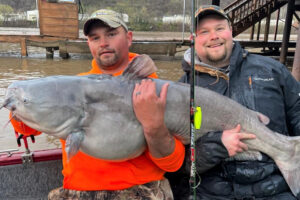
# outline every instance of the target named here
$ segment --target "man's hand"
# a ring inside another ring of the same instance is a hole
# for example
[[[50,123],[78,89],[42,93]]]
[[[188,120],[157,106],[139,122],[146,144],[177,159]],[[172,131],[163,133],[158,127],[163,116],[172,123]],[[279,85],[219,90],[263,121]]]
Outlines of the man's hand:
[[[256,137],[255,135],[250,133],[244,133],[239,131],[241,131],[241,127],[242,126],[238,125],[233,129],[229,130],[224,130],[222,135],[221,139],[228,152],[229,156],[235,156],[237,153],[242,152],[246,150],[248,150],[248,146],[244,143],[243,144],[242,140],[247,139],[255,139]]]
[[[156,94],[156,89],[155,84],[156,83],[149,79],[147,80],[142,80],[140,85],[137,83],[133,92],[133,106],[135,114],[137,118],[143,127],[144,133],[148,146],[150,152],[154,157],[159,158],[167,156],[171,154],[174,150],[175,146],[175,142],[173,136],[169,132],[164,122],[164,116],[166,103],[167,93],[168,84],[163,85],[159,98]]]

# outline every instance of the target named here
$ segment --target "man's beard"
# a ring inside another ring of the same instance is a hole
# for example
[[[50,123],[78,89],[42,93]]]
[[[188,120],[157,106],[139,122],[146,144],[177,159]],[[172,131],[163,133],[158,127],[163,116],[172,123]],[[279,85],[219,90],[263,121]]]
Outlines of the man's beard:
[[[212,63],[219,63],[223,61],[225,61],[225,60],[227,57],[227,50],[225,49],[223,54],[219,56],[214,56],[213,54],[209,54],[208,52],[207,56],[207,60]]]
[[[119,58],[119,56],[118,55],[114,53],[113,56],[108,59],[102,59],[99,57],[95,60],[97,60],[97,64],[102,67],[109,68],[109,67],[114,65],[118,62]]]

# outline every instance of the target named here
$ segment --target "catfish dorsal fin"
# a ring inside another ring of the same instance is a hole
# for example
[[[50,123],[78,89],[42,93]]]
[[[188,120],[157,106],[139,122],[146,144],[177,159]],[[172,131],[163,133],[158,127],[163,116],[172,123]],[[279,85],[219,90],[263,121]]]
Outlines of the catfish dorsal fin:
[[[257,112],[257,116],[260,122],[261,122],[265,125],[268,125],[270,121],[270,119],[266,116],[261,113]]]
[[[143,54],[135,57],[134,57],[122,74],[125,78],[130,79],[145,78],[147,77],[156,71],[157,71],[157,67],[155,65],[153,61],[148,55]]]

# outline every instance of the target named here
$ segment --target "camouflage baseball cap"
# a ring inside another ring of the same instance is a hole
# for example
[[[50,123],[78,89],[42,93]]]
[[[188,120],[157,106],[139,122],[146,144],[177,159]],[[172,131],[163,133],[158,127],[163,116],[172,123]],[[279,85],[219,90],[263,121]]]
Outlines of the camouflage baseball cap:
[[[230,22],[229,18],[225,12],[224,11],[224,10],[217,6],[213,5],[202,5],[204,6],[200,6],[198,10],[195,13],[195,18],[199,20],[205,16],[212,14],[215,14],[220,16],[226,19]]]
[[[109,26],[113,28],[118,28],[116,27],[123,26],[128,32],[128,28],[123,20],[123,18],[121,14],[111,10],[105,9],[100,9],[102,10],[98,10],[92,13],[88,20],[85,22],[83,31],[86,36],[87,36],[90,30],[92,24],[98,21],[102,21],[103,22]]]

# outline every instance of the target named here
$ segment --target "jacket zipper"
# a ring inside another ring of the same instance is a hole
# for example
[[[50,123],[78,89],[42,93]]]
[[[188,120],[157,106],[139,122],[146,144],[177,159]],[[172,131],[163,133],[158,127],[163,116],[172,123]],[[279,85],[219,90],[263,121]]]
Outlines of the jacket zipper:
[[[230,93],[230,70],[231,72],[230,68],[230,64],[228,67],[229,72],[228,73],[228,93],[227,94],[229,95],[227,95],[230,99],[231,94]]]
[[[249,75],[248,80],[250,89],[252,90],[252,77],[250,76]]]

